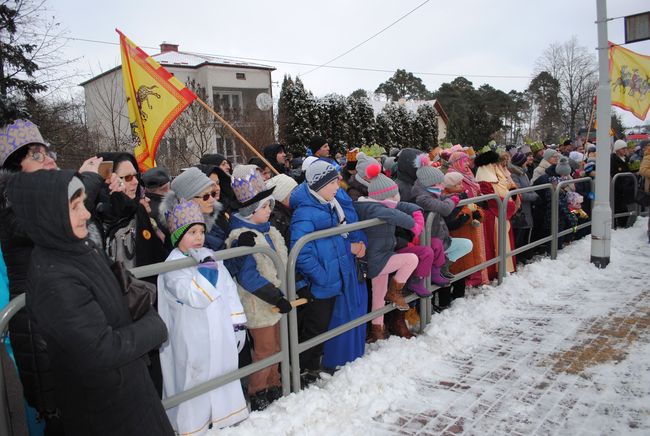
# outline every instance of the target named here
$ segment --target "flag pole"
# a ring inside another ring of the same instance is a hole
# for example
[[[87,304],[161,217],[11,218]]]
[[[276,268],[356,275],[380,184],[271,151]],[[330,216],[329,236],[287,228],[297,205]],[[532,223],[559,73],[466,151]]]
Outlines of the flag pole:
[[[258,157],[277,175],[279,175],[279,173],[271,163],[261,154],[231,125],[222,117],[211,107],[200,98],[198,97],[195,99],[205,108],[221,123],[238,139],[242,142]]]

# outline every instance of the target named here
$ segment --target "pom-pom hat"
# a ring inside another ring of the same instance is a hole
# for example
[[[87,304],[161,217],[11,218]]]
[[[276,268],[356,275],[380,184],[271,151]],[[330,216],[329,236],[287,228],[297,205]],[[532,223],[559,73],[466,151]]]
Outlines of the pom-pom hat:
[[[378,200],[383,200],[391,198],[400,193],[397,185],[393,180],[381,173],[381,166],[377,163],[369,165],[366,169],[366,176],[370,183],[368,189],[368,196],[373,199]]]

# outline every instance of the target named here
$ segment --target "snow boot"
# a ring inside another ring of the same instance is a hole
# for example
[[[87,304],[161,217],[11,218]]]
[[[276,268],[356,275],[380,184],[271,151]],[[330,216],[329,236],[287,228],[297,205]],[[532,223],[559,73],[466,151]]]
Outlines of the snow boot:
[[[249,400],[250,398],[251,411],[259,411],[263,410],[268,407],[270,403],[267,397],[267,389],[259,391],[254,394],[250,395]]]
[[[267,389],[267,399],[269,403],[271,403],[281,398],[282,398],[282,387],[280,386],[274,386]]]
[[[416,294],[421,297],[429,297],[433,294],[427,290],[425,286],[423,277],[412,276],[408,282],[408,288]]]
[[[373,343],[379,340],[383,340],[386,339],[386,335],[385,330],[383,324],[380,325],[370,324],[369,335],[368,339],[365,341],[368,343]]]
[[[405,321],[405,312],[395,311],[390,314],[389,322],[386,325],[390,333],[404,338],[409,339],[415,336],[409,331]]]
[[[442,266],[440,270],[440,275],[441,275],[446,278],[451,280],[455,277],[453,273],[451,273],[449,269],[451,265],[454,262],[450,261],[446,256],[445,258],[445,262]]]
[[[451,286],[447,286],[437,290],[438,300],[438,307],[442,310],[447,309],[451,305],[452,299]]]
[[[398,283],[393,276],[389,282],[387,294],[385,296],[385,300],[393,303],[396,308],[401,311],[405,311],[409,309],[409,307],[404,298],[402,294],[402,290],[405,284],[406,283]]]
[[[304,370],[302,371],[300,377],[302,390],[306,388],[310,385],[314,383],[320,378],[319,371],[317,370]]]
[[[442,287],[447,286],[451,283],[448,279],[441,275],[441,269],[442,268],[433,266],[431,272],[431,280],[433,284]]]

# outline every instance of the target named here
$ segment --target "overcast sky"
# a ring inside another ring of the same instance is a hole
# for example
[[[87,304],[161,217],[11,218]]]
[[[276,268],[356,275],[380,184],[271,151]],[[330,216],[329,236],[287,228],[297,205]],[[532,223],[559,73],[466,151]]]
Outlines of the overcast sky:
[[[266,59],[263,63],[275,66],[273,94],[277,97],[284,74],[297,75],[306,73],[314,67],[279,62],[322,64],[355,46],[425,1],[423,0],[339,0],[317,1],[301,0],[251,1],[243,0],[221,1],[198,0],[182,1],[115,0],[103,2],[72,0],[49,0],[49,8],[71,37],[116,43],[119,38],[113,29],[118,28],[141,47],[158,47],[162,41],[177,43],[180,50],[235,57]],[[568,41],[574,34],[581,44],[594,52],[597,44],[596,15],[596,0],[432,0],[381,34],[331,64],[335,66],[367,68],[393,71],[399,67],[414,72],[435,74],[417,74],[431,91],[461,75],[467,77],[477,87],[485,83],[507,92],[512,89],[521,91],[527,87],[537,59],[551,43]],[[344,70],[323,67],[301,77],[306,87],[319,97],[329,93],[348,94],[358,88],[373,90],[393,74],[388,72]],[[66,58],[81,58],[76,64],[80,82],[120,63],[118,45],[70,40],[65,51]],[[650,10],[648,0],[608,0],[608,17],[617,17]],[[609,22],[609,40],[618,43],[624,42],[623,19]],[[627,45],[631,49],[650,56],[650,41]],[[624,123],[630,126],[641,122],[633,115],[624,115]],[[157,53],[156,49],[143,48],[150,54]],[[522,76],[518,77],[484,77],[480,76]]]

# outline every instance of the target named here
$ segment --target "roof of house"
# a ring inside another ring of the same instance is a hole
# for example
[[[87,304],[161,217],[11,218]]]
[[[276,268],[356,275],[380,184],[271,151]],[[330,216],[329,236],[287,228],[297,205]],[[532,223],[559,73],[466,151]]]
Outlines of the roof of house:
[[[184,68],[190,68],[197,69],[204,66],[223,66],[237,68],[265,70],[274,71],[275,67],[267,65],[246,62],[203,54],[177,51],[167,51],[155,54],[150,56],[164,67],[170,66]],[[115,67],[91,78],[78,85],[83,86],[97,79],[113,72],[121,68],[121,64]]]
[[[404,106],[408,110],[412,112],[416,112],[419,107],[426,104],[433,106],[436,110],[438,114],[443,120],[448,125],[449,120],[439,101],[436,99],[433,100],[409,100],[398,102],[396,103]],[[380,113],[386,105],[392,102],[390,101],[383,101],[371,100],[370,102],[373,108],[373,111],[376,115]]]

